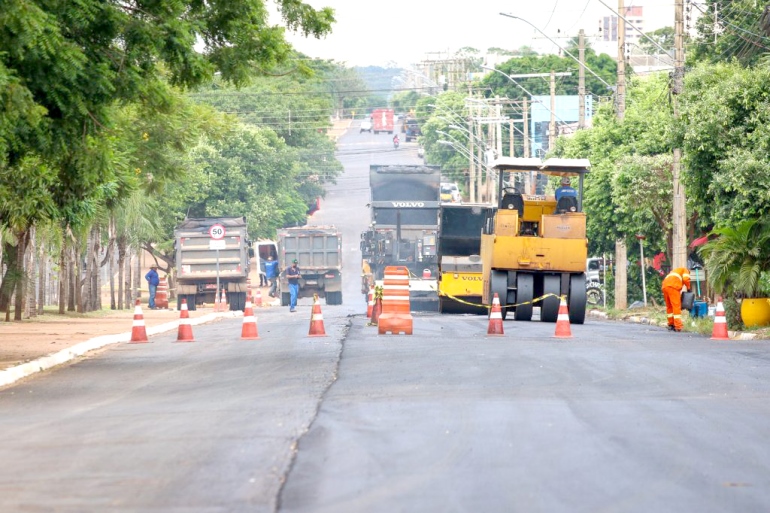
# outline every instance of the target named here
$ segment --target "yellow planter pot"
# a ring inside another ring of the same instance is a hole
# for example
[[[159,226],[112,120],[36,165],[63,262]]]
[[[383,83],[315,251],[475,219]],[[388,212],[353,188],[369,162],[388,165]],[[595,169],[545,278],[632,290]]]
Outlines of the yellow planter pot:
[[[743,299],[741,305],[741,315],[743,322],[746,327],[765,326],[770,326],[770,298],[756,298],[754,299]]]

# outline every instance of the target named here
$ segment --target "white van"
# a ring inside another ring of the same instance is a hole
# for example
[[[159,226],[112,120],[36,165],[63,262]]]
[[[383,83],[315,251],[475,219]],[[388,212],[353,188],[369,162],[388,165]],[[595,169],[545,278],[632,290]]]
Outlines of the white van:
[[[265,270],[264,262],[268,260],[268,257],[272,256],[273,260],[278,261],[278,254],[277,245],[275,241],[264,239],[256,241],[253,245],[257,263],[257,267],[259,274],[264,274]]]

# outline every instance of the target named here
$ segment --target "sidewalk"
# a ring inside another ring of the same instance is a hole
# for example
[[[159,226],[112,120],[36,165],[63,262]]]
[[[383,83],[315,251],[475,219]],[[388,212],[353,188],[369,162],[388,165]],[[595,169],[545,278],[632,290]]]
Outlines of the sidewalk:
[[[126,343],[130,341],[133,324],[134,308],[130,310],[99,312],[87,314],[47,314],[18,322],[0,322],[0,388],[29,375],[66,362],[93,350],[115,343]],[[174,309],[151,310],[142,304],[142,313],[148,337],[178,329],[180,312]],[[242,316],[242,312],[214,312],[212,306],[189,311],[190,325],[197,325],[216,321],[221,318]],[[263,308],[270,308],[270,303],[264,300],[263,294]]]

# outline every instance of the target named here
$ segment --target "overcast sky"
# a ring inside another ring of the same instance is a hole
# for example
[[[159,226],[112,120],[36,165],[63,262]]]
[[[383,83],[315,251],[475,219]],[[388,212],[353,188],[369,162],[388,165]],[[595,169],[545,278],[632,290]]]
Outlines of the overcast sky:
[[[290,34],[289,39],[298,50],[312,57],[330,59],[350,65],[407,66],[428,58],[446,58],[462,47],[471,47],[483,51],[492,46],[513,50],[528,44],[542,53],[557,49],[546,38],[524,22],[502,16],[501,12],[512,14],[526,20],[563,46],[567,43],[566,38],[576,36],[581,27],[589,35],[596,35],[600,17],[614,14],[598,0],[304,0],[315,8],[327,6],[335,9],[337,22],[333,28],[333,33],[324,39],[306,39]],[[644,6],[645,32],[674,24],[674,0],[625,0],[626,6]],[[617,0],[602,0],[613,9],[617,11]]]

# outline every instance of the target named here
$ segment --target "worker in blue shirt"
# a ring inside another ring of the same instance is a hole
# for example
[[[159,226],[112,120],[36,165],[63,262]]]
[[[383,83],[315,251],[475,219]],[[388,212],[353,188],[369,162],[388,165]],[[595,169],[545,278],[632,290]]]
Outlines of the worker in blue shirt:
[[[288,282],[290,294],[290,312],[295,312],[299,290],[299,280],[301,277],[300,270],[298,266],[298,261],[294,259],[291,266],[286,271],[286,275]]]
[[[265,275],[270,285],[269,294],[270,297],[275,297],[276,290],[277,286],[277,279],[279,275],[279,270],[278,263],[271,254],[265,263]]]
[[[149,308],[152,309],[156,308],[155,300],[157,288],[159,284],[159,276],[157,272],[157,265],[151,265],[150,270],[145,276],[146,281],[147,280],[149,288]]]
[[[570,178],[566,176],[561,178],[561,186],[555,190],[555,198],[557,203],[561,197],[577,197],[577,193],[575,189],[571,185]]]

